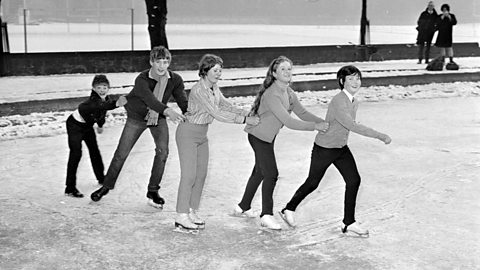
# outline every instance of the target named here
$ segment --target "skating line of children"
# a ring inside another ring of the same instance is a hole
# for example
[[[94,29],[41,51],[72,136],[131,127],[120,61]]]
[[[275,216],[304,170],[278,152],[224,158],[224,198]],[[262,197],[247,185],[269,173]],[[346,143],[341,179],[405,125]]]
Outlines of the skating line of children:
[[[187,100],[182,77],[170,70],[171,54],[166,48],[159,46],[153,48],[150,53],[151,68],[140,73],[130,93],[115,100],[108,95],[109,81],[104,75],[94,76],[92,94],[67,120],[67,129],[70,152],[68,164],[65,194],[77,198],[84,197],[76,187],[76,173],[81,156],[81,141],[85,141],[90,153],[93,169],[101,187],[90,195],[93,202],[98,202],[112,190],[125,161],[140,135],[148,128],[152,135],[155,145],[155,154],[146,196],[150,205],[162,209],[165,201],[158,193],[168,155],[169,132],[166,117],[178,123],[175,138],[179,156],[181,172],[176,207],[175,230],[181,232],[196,233],[205,227],[205,220],[197,215],[208,168],[209,152],[208,127],[214,120],[235,124],[246,124],[245,131],[254,153],[255,164],[241,200],[233,209],[233,216],[251,218],[259,216],[251,207],[251,203],[258,188],[262,183],[262,208],[260,219],[261,226],[273,230],[280,230],[281,226],[273,216],[273,192],[279,176],[274,149],[275,140],[282,126],[292,129],[318,132],[313,145],[309,174],[305,182],[301,185],[287,204],[278,214],[292,228],[296,227],[295,211],[302,200],[317,188],[327,168],[333,163],[345,180],[344,218],[339,227],[342,233],[368,237],[368,231],[355,220],[355,208],[360,178],[353,155],[347,145],[349,131],[368,137],[379,139],[388,145],[391,141],[390,136],[355,122],[358,103],[354,97],[361,87],[361,72],[355,66],[344,66],[336,74],[341,91],[330,102],[325,120],[303,108],[291,86],[293,61],[281,55],[272,61],[250,111],[235,107],[224,97],[217,84],[221,78],[223,62],[220,56],[205,54],[199,62],[199,80],[192,88]],[[97,132],[101,133],[107,111],[125,105],[127,119],[116,150],[105,177],[103,164],[96,140],[93,124],[97,123]],[[166,105],[173,96],[181,111],[177,112]],[[291,117],[292,110],[300,119]]]

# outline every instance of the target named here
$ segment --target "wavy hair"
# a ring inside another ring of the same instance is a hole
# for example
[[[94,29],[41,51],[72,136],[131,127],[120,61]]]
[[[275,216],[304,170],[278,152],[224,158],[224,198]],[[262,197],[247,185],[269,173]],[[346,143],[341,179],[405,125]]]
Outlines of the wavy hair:
[[[293,66],[293,62],[288,58],[284,56],[279,56],[271,62],[269,66],[267,71],[266,76],[263,82],[260,86],[254,102],[251,109],[250,114],[251,115],[257,115],[260,104],[261,98],[263,95],[266,89],[267,89],[273,84],[276,79],[273,75],[273,73],[277,71],[278,66],[284,62],[289,62]]]

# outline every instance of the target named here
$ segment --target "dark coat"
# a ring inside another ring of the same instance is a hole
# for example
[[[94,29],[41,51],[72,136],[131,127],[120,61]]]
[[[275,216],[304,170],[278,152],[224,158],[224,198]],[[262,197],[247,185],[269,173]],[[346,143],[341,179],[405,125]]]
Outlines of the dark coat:
[[[124,106],[127,112],[127,117],[135,119],[140,121],[144,121],[149,108],[159,113],[159,118],[166,118],[163,114],[164,110],[168,108],[167,104],[172,96],[173,96],[183,114],[187,111],[188,101],[184,88],[184,83],[182,77],[176,73],[169,70],[170,78],[167,83],[164,95],[161,101],[158,100],[153,93],[157,81],[149,77],[149,69],[140,73],[137,77],[133,88],[127,96],[128,103]]]
[[[451,18],[444,17],[443,20],[441,15],[438,16],[437,21],[437,26],[438,32],[437,39],[435,45],[438,47],[452,47],[452,39],[453,25],[457,25],[457,21],[455,15],[450,13]]]
[[[436,30],[436,24],[438,16],[438,15],[435,9],[432,10],[434,11],[430,14],[427,9],[421,13],[419,18],[417,22],[417,29],[418,33],[417,38],[417,44],[422,44],[425,42],[431,42],[433,38],[434,33]]]
[[[80,114],[85,121],[88,126],[93,126],[96,122],[99,127],[102,127],[105,122],[106,110],[112,110],[116,108],[116,100],[107,95],[107,96],[104,102],[99,95],[94,91],[92,91],[89,99],[83,102],[79,105],[78,110]]]

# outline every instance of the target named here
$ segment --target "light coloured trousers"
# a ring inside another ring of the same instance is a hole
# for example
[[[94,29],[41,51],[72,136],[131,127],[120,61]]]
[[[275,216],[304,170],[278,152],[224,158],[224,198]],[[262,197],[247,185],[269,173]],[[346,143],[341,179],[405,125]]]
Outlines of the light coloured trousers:
[[[207,133],[208,129],[208,124],[201,125],[188,123],[180,123],[176,131],[176,141],[180,162],[181,174],[178,192],[176,210],[177,213],[189,213],[189,209],[198,210],[201,196],[207,174],[209,153]]]

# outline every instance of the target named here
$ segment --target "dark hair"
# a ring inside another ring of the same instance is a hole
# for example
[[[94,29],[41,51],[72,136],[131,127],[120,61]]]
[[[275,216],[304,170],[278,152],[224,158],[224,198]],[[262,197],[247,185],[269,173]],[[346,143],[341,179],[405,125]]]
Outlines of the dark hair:
[[[167,59],[170,63],[171,59],[171,54],[168,49],[163,46],[156,46],[155,48],[154,46],[150,52],[150,61],[152,61],[152,62],[157,59]]]
[[[263,95],[266,89],[270,87],[274,82],[276,80],[273,74],[277,69],[280,64],[284,62],[288,62],[292,65],[294,64],[291,60],[284,56],[279,56],[271,62],[268,68],[266,76],[262,84],[261,84],[255,100],[252,106],[250,113],[252,115],[257,115],[260,104],[261,98]]]
[[[361,80],[362,76],[361,71],[356,67],[352,65],[349,65],[341,67],[337,73],[337,80],[341,89],[345,88],[344,87],[345,78],[350,75],[353,75],[358,74]]]
[[[99,84],[107,84],[109,87],[110,85],[109,81],[105,75],[101,74],[99,75],[95,75],[93,80],[92,83],[92,87],[94,87]]]
[[[443,4],[441,7],[441,11],[443,11],[445,9],[448,11],[450,11],[450,6],[447,4]]]
[[[223,60],[218,56],[211,54],[205,54],[201,59],[199,63],[199,70],[198,75],[203,78],[207,75],[208,71],[212,68],[217,64],[223,67]]]

